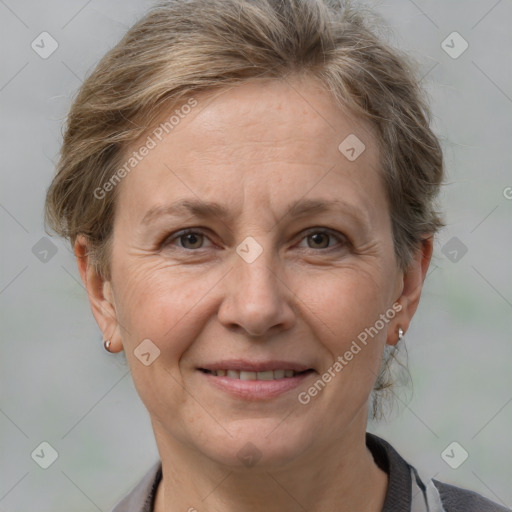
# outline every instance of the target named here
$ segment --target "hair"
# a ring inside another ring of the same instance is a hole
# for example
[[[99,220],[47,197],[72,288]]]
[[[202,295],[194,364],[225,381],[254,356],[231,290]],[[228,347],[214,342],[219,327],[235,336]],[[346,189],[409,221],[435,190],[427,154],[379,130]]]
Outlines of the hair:
[[[155,126],[163,113],[185,102],[198,93],[218,90],[261,79],[286,80],[290,77],[309,77],[318,80],[331,94],[336,104],[365,120],[374,129],[379,147],[380,167],[389,207],[396,258],[400,268],[406,270],[425,237],[433,235],[444,224],[435,206],[443,175],[443,156],[439,141],[430,128],[431,113],[411,58],[390,45],[379,34],[378,14],[349,0],[170,0],[158,4],[130,29],[116,46],[104,56],[80,88],[69,111],[56,175],[46,194],[45,225],[69,240],[73,246],[78,235],[87,237],[90,262],[105,279],[110,279],[110,255],[116,199],[119,186],[99,200],[94,193],[117,174],[129,146]],[[375,385],[376,392],[389,388],[391,381],[385,368],[394,351],[384,358],[383,370]],[[374,417],[380,407],[373,405]]]

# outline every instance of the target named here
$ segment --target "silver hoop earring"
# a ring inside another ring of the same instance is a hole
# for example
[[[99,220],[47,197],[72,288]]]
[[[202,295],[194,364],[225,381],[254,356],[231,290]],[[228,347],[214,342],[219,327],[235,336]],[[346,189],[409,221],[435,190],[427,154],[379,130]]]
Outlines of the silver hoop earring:
[[[404,335],[404,332],[402,328],[399,328],[398,331],[398,342],[399,342],[403,339]]]
[[[103,341],[104,349],[108,352],[110,353],[111,342],[112,341],[107,339]]]

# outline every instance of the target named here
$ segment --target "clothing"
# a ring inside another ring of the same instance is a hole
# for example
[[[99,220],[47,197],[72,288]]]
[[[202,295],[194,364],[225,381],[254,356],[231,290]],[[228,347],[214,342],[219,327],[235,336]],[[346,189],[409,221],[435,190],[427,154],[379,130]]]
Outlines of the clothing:
[[[511,510],[492,502],[476,493],[433,480],[425,481],[420,478],[416,469],[409,465],[394,449],[391,445],[382,439],[370,433],[366,433],[366,445],[371,452],[377,465],[388,474],[389,478],[387,491],[382,512],[511,512]],[[159,461],[148,472],[137,486],[120,502],[116,505],[112,512],[153,512],[154,501],[157,487],[162,477],[161,461]]]

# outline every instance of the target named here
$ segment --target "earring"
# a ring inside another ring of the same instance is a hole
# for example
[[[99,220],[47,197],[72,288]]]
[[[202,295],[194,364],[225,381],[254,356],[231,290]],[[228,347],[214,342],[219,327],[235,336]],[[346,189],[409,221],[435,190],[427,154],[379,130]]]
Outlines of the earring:
[[[399,328],[398,331],[398,342],[399,342],[403,339],[404,335],[404,332],[402,328]]]
[[[107,339],[108,340],[104,340],[103,343],[105,350],[110,353],[111,352],[110,350],[111,344],[111,340]]]

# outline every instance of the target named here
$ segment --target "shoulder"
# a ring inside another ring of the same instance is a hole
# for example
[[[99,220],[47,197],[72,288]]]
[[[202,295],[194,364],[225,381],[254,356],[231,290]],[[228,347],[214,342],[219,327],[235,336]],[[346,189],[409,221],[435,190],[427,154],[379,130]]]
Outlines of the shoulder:
[[[162,476],[162,470],[161,461],[158,461],[153,465],[138,484],[112,509],[112,512],[152,512],[157,488]]]
[[[396,450],[387,442],[381,438],[367,432],[366,442],[378,466],[388,474],[389,478],[387,494],[382,512],[505,512],[512,512],[512,510],[496,503],[475,492],[461,488],[429,478],[422,478],[419,471],[402,458]]]
[[[448,512],[511,512],[511,510],[495,503],[475,492],[437,481],[432,480],[439,493],[443,507]]]

